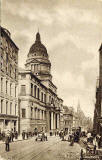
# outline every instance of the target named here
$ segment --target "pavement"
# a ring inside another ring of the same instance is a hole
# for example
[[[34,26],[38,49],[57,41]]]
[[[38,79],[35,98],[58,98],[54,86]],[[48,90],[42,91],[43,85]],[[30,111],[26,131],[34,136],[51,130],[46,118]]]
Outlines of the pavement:
[[[79,160],[81,147],[80,146],[79,144],[75,143],[74,146],[70,146],[68,141],[61,141],[61,139],[57,136],[48,136],[48,141],[40,142],[42,141],[35,141],[35,137],[30,138],[27,140],[23,140],[23,142],[20,138],[18,141],[11,143],[10,144],[10,150],[9,152],[5,152],[5,145],[2,143],[0,146],[0,156],[1,154],[0,160],[34,160]]]

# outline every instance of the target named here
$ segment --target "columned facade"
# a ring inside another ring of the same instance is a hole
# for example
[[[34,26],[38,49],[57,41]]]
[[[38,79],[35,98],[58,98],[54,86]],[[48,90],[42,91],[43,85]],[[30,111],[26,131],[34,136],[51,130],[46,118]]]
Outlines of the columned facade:
[[[35,42],[30,48],[27,58],[25,66],[25,69],[21,70],[19,70],[19,98],[21,101],[20,107],[21,113],[20,128],[22,133],[22,130],[27,130],[34,131],[34,129],[38,129],[36,130],[41,131],[43,130],[48,132],[51,131],[55,132],[53,131],[60,129],[60,115],[63,105],[63,100],[58,97],[57,94],[57,87],[53,84],[52,80],[51,69],[51,63],[48,55],[47,50],[43,44],[42,45],[40,35],[41,34],[37,33]]]

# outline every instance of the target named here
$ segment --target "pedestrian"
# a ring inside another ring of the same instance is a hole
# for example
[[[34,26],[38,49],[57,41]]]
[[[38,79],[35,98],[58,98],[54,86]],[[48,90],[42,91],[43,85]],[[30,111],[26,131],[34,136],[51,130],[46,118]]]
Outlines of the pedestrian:
[[[14,135],[14,134],[12,130],[10,136],[11,136],[11,140],[13,143]]]
[[[25,132],[23,130],[22,135],[22,139],[25,140]]]
[[[83,160],[83,149],[81,149],[80,158],[80,160]]]
[[[28,132],[26,132],[26,137],[28,140]]]
[[[94,145],[94,154],[96,154],[96,145]]]
[[[71,146],[75,145],[74,144],[74,135],[71,135],[70,147]]]
[[[18,132],[16,130],[15,135],[15,139],[18,139]]]
[[[46,131],[45,133],[45,140],[48,141]]]
[[[10,136],[6,135],[5,140],[5,151],[9,152],[8,151],[10,150],[9,144],[10,140],[9,142],[9,137]]]

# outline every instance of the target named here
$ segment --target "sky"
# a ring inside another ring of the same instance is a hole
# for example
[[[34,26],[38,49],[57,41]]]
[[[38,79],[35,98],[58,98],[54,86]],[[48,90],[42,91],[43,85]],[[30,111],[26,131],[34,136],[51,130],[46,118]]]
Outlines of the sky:
[[[80,107],[84,112],[86,116],[93,117],[95,99],[96,81],[98,77],[99,63],[99,54],[98,50],[102,42],[102,0],[41,0],[1,0],[1,25],[6,28],[11,32],[11,36],[14,41],[19,49],[19,67],[24,67],[28,52],[31,46],[35,41],[35,36],[39,29],[40,34],[42,43],[46,46],[52,66],[51,72],[53,76],[53,83],[57,86],[58,90],[58,96],[64,100],[64,105],[73,106],[76,110],[79,100],[80,102]]]

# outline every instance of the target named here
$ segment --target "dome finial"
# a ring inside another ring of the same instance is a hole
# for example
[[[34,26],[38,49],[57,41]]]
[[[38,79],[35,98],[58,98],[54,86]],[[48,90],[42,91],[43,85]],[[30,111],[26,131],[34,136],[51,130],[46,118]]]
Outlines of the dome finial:
[[[39,27],[38,30],[38,31],[36,35],[36,42],[41,42],[39,31]]]

